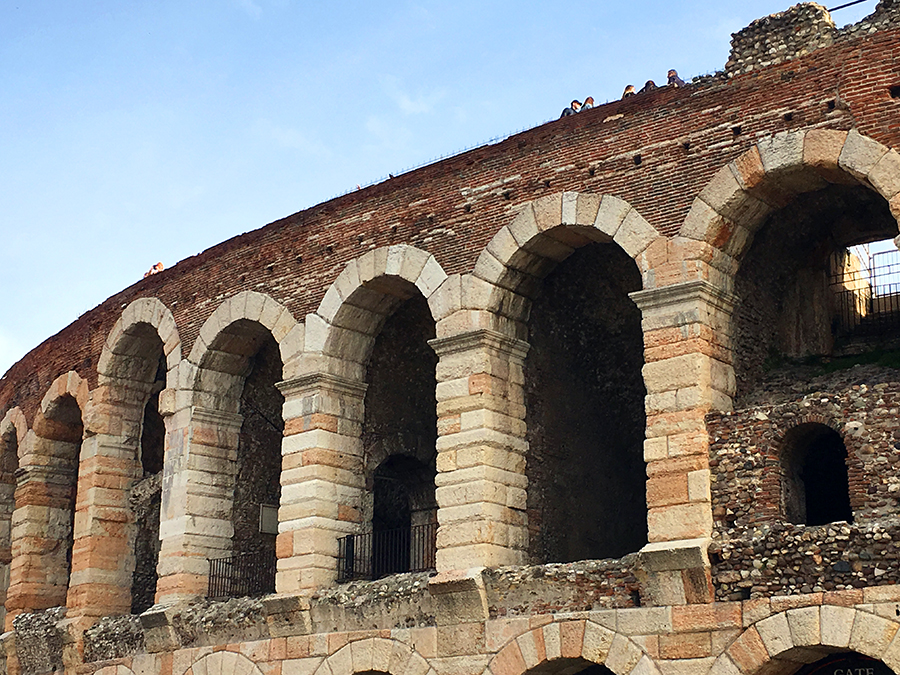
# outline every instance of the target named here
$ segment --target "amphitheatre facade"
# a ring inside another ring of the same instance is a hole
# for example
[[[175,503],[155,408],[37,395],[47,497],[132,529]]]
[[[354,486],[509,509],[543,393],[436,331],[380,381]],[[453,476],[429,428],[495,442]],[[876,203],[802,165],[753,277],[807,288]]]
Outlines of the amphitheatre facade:
[[[820,5],[801,4],[737,32],[725,71],[678,88],[663,88],[579,113],[326,202],[220,244],[121,291],[30,352],[0,379],[0,590],[6,631],[0,639],[9,675],[54,672],[112,675],[571,675],[737,675],[900,671],[900,372],[892,366],[900,325],[890,274],[858,252],[897,235],[900,208],[900,2],[882,0],[871,17],[840,30]]]

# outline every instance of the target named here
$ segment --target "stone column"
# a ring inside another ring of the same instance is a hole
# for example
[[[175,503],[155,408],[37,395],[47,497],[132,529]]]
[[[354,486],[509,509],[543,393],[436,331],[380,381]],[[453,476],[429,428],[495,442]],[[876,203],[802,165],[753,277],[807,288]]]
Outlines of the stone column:
[[[525,452],[524,361],[529,344],[489,329],[481,329],[429,341],[440,358],[437,368],[437,405],[438,423],[436,495],[438,504],[437,568],[439,572],[483,566],[523,564],[527,547]]]
[[[160,411],[166,418],[166,446],[163,479],[160,530],[161,547],[158,567],[157,602],[169,604],[182,600],[206,595],[208,587],[209,559],[228,557],[232,551],[233,524],[231,518],[238,443],[243,418],[239,414],[191,406],[172,411],[174,392],[167,390],[160,396]]]
[[[333,583],[337,576],[338,538],[359,532],[361,523],[360,507],[365,489],[361,436],[366,384],[326,373],[314,373],[285,381],[278,385],[285,398],[281,505],[279,511],[279,531],[276,548],[278,560],[276,587],[278,593],[308,594]]]
[[[647,390],[646,406],[647,426],[644,453],[647,465],[648,545],[642,553],[644,566],[653,576],[650,591],[656,601],[671,604],[712,601],[706,550],[712,530],[709,457],[705,415],[712,410],[729,410],[735,386],[730,347],[730,322],[734,303],[732,297],[704,280],[695,280],[629,294],[642,311],[645,348],[644,380]]]
[[[73,467],[27,464],[16,472],[17,480],[16,499],[17,507],[12,516],[12,562],[10,568],[10,583],[6,604],[7,612],[6,623],[7,629],[12,629],[12,620],[18,613],[65,605],[69,573],[67,544],[70,536],[70,506],[75,477]],[[41,443],[44,439],[36,439],[35,443]]]
[[[127,502],[129,489],[140,473],[140,464],[137,460],[135,443],[106,433],[87,437],[82,445],[77,494],[72,561],[67,604],[69,611],[66,617],[94,619],[105,616],[131,613],[131,578],[134,565],[134,556],[131,546],[133,538],[131,512]]]

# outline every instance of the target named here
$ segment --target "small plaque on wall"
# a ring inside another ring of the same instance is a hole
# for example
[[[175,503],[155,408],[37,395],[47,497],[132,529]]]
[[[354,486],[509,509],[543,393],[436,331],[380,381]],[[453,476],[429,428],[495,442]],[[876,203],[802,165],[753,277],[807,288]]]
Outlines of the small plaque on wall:
[[[261,504],[259,515],[259,532],[265,534],[278,534],[278,505]]]

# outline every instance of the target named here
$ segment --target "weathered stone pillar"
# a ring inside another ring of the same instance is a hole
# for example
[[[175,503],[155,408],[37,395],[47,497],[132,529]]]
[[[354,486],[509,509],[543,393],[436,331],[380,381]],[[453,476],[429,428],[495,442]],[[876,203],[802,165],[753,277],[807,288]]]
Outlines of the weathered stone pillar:
[[[74,468],[67,465],[59,466],[26,464],[17,471],[16,508],[12,517],[12,562],[10,568],[10,585],[7,597],[7,629],[11,629],[14,616],[23,612],[65,605],[69,573],[68,546],[70,539],[71,498],[75,481]],[[45,439],[35,439],[38,445]]]
[[[239,414],[189,406],[173,411],[174,393],[169,390],[162,392],[159,411],[166,419],[166,445],[163,478],[160,531],[161,547],[158,567],[157,602],[169,604],[180,600],[206,595],[208,587],[209,559],[228,557],[232,550],[233,525],[231,518],[238,443],[243,418]]]
[[[141,473],[139,441],[144,402],[149,394],[148,388],[112,387],[105,385],[93,391],[86,415],[86,436],[81,448],[74,524],[72,561],[67,603],[68,609],[67,618],[72,620],[86,619],[81,626],[87,628],[97,617],[130,613],[132,572],[134,567],[132,519],[128,501],[128,490]],[[116,394],[123,400],[109,400]]]
[[[482,566],[490,567],[524,563],[527,543],[525,455],[524,361],[529,344],[492,330],[481,329],[429,341],[440,358],[437,368],[437,405],[438,423],[436,495],[438,505],[437,566],[438,572]]]
[[[333,583],[337,576],[338,538],[359,532],[361,521],[360,506],[365,488],[361,436],[366,384],[326,373],[314,373],[285,381],[278,385],[285,398],[281,504],[279,511],[279,532],[276,549],[277,559],[276,592],[307,594]]]
[[[646,405],[647,425],[644,454],[647,465],[648,545],[642,552],[644,567],[651,574],[650,591],[656,601],[666,604],[712,601],[706,546],[712,533],[709,456],[705,416],[710,410],[730,410],[735,384],[731,358],[729,329],[733,298],[705,280],[695,280],[629,294],[642,311],[645,348],[644,378],[647,391]]]

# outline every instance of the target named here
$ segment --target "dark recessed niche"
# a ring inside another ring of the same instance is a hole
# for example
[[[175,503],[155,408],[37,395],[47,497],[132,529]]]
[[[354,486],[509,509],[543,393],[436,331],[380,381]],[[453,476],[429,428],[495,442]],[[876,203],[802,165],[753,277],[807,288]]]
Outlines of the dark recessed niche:
[[[690,142],[688,141],[686,141],[682,143],[682,147],[686,150],[690,150],[690,149],[692,146]]]
[[[792,121],[794,116],[792,112],[789,112],[784,114],[783,119],[786,121]]]
[[[642,161],[642,158],[640,154],[638,154],[633,157],[634,164],[637,166],[641,165]]]
[[[891,97],[895,99],[900,99],[900,85],[890,86],[889,90]]]
[[[739,125],[732,127],[732,132],[734,136],[739,136],[742,132],[742,127]]]
[[[325,248],[326,253],[330,255],[331,254],[334,252],[334,249],[332,245],[327,245]]]
[[[550,188],[551,183],[549,180],[545,180],[544,183],[544,185],[546,188]]]
[[[302,255],[298,255],[297,257],[296,255],[296,261],[299,265],[300,264],[303,262],[303,257]]]
[[[507,200],[511,199],[511,191],[505,191],[501,194],[503,194],[503,198]]]
[[[826,102],[826,106],[829,111],[834,110],[836,107],[836,101],[832,99]]]
[[[595,168],[591,168],[588,170],[589,176],[593,177],[594,176],[596,172]]]
[[[464,204],[464,210],[466,213],[470,213],[472,210],[472,208],[470,204],[466,204],[465,206]]]

